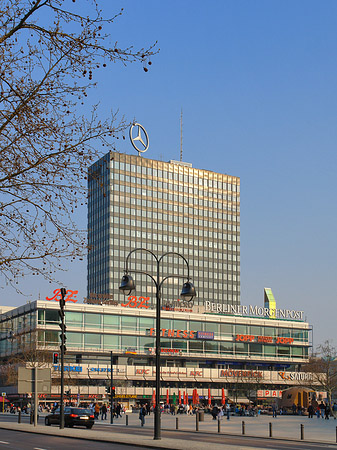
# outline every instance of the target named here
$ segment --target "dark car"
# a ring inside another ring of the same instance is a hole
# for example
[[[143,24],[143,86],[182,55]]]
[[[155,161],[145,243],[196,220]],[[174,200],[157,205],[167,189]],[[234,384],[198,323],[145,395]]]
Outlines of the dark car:
[[[84,408],[68,407],[64,407],[64,426],[67,427],[80,426],[84,426],[90,430],[94,424],[94,414],[90,409]],[[58,407],[54,412],[50,414],[45,417],[45,425],[49,426],[53,424],[60,424],[60,410]]]

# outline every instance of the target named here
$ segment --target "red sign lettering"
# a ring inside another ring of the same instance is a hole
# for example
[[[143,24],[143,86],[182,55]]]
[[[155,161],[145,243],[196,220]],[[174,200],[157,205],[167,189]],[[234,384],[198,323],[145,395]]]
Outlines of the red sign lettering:
[[[185,330],[164,329],[161,329],[161,336],[164,337],[187,339],[194,339],[195,337],[195,331],[189,330],[191,331]],[[150,336],[155,336],[155,328],[150,328],[148,332]]]
[[[292,344],[294,340],[293,338],[279,337],[276,338],[276,343],[279,344]]]
[[[66,291],[65,302],[70,301],[75,303],[77,302],[76,295],[78,294],[78,290],[68,290]],[[60,301],[61,299],[61,290],[59,289],[57,289],[53,291],[54,296],[50,298],[46,297],[46,300],[51,301],[51,300]],[[74,298],[71,297],[74,296]]]
[[[136,307],[140,309],[144,308],[147,309],[149,308],[148,302],[150,299],[150,297],[139,297],[139,299],[138,300],[136,296],[129,296],[128,298],[128,302],[126,303],[122,303],[121,306],[126,307],[132,308],[136,308]]]
[[[136,369],[136,375],[145,375],[149,374],[150,370],[151,369]]]

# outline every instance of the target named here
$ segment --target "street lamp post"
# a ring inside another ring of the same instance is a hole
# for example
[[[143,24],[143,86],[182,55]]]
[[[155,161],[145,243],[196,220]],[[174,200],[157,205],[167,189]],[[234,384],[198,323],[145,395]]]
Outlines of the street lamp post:
[[[119,289],[126,295],[130,295],[133,290],[135,290],[135,282],[128,272],[143,274],[151,278],[155,285],[156,289],[156,382],[156,398],[154,424],[154,440],[161,440],[160,409],[160,369],[161,347],[160,336],[161,328],[160,324],[161,308],[161,289],[164,282],[169,278],[183,278],[188,280],[184,284],[180,295],[184,300],[191,301],[196,295],[196,291],[193,283],[189,281],[190,277],[189,266],[188,262],[184,256],[176,252],[169,252],[165,253],[159,258],[151,251],[144,248],[138,248],[131,251],[128,255],[126,259],[125,273],[122,279]],[[146,252],[152,255],[156,263],[156,277],[142,270],[129,270],[129,259],[132,254],[139,251]],[[174,255],[183,259],[187,266],[187,277],[175,274],[167,276],[160,280],[160,269],[163,258],[169,255]]]

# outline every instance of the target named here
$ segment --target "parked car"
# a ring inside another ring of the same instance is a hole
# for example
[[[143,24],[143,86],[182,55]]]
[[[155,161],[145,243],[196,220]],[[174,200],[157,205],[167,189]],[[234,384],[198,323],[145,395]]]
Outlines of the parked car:
[[[64,426],[67,427],[80,426],[84,426],[90,430],[94,424],[94,414],[90,409],[84,408],[68,407],[64,407]],[[45,417],[45,425],[49,426],[53,424],[60,424],[60,409],[58,408],[50,414]]]

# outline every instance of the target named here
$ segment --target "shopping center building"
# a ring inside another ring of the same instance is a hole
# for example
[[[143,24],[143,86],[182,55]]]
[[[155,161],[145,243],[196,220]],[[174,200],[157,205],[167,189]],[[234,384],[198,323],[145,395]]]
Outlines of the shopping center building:
[[[193,389],[197,389],[201,401],[207,397],[209,387],[214,401],[220,401],[223,387],[227,397],[234,402],[238,399],[280,397],[280,391],[290,386],[310,385],[310,376],[303,368],[308,359],[311,337],[309,324],[303,320],[303,311],[275,310],[250,305],[230,308],[224,313],[222,305],[206,301],[203,306],[198,306],[161,311],[161,363],[162,397],[163,402],[168,392],[171,399],[184,391],[192,398]],[[118,306],[66,302],[67,349],[65,367],[65,391],[70,391],[72,400],[89,401],[93,399],[107,401],[105,386],[109,386],[111,375],[109,358],[113,355],[113,384],[116,388],[116,400],[129,404],[151,400],[155,384],[155,310],[150,307],[137,308],[134,298],[127,298]],[[59,348],[59,306],[56,296],[53,300],[32,302],[5,312],[0,316],[0,356],[2,361],[31,344],[37,347],[38,352],[57,352]],[[52,393],[40,395],[46,401],[54,401],[60,398],[60,365],[50,363],[52,374]],[[11,393],[15,399],[17,392],[13,386]],[[23,397],[28,393],[18,393]]]

